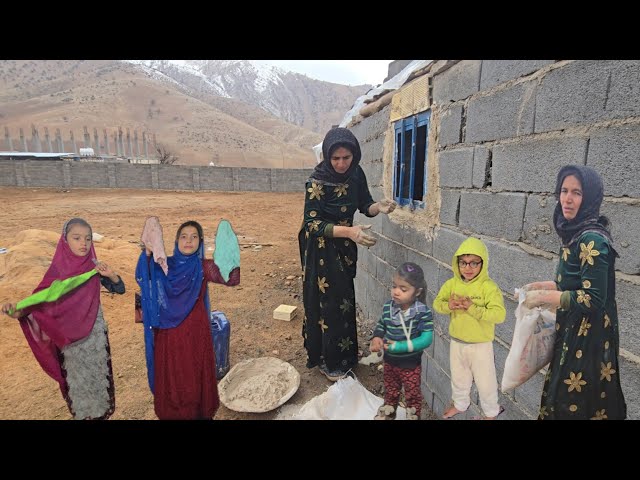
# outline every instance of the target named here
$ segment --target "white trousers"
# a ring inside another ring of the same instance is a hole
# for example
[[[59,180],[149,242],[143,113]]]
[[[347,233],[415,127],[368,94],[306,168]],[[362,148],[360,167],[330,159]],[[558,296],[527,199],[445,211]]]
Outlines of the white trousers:
[[[493,342],[470,344],[460,343],[451,338],[450,347],[450,361],[452,396],[453,404],[458,411],[466,411],[471,403],[470,392],[473,381],[475,381],[479,394],[481,407],[486,417],[495,417],[499,414],[498,391],[498,386],[495,367],[493,347]]]

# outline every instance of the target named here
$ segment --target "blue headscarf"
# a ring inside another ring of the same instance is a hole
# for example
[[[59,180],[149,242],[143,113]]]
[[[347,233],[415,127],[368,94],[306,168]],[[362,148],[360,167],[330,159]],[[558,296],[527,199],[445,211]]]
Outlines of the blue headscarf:
[[[154,262],[148,260],[145,251],[141,252],[136,269],[136,280],[141,289],[141,300],[145,333],[145,351],[149,385],[152,392],[154,391],[154,328],[166,329],[178,327],[192,310],[196,303],[204,277],[202,262],[204,258],[204,240],[201,236],[198,251],[188,255],[184,255],[179,251],[177,239],[175,242],[173,256],[167,258],[168,272],[166,276],[160,266]],[[210,311],[208,290],[205,290],[205,300],[206,312]],[[202,236],[202,228],[198,223],[198,233]],[[185,227],[184,223],[178,231]],[[187,222],[192,224],[197,222]]]

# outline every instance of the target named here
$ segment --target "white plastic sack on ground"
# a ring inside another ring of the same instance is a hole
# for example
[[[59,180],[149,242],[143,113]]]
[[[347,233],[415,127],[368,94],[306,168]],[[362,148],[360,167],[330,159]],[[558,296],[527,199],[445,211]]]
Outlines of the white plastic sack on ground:
[[[525,292],[521,289],[516,289],[516,294],[519,298],[519,304],[515,311],[516,321],[511,347],[505,363],[504,372],[501,384],[501,389],[503,393],[520,385],[527,381],[537,372],[547,365],[551,360],[555,335],[555,313],[539,307],[530,309],[524,306]]]
[[[329,387],[327,391],[315,397],[300,407],[292,405],[282,408],[276,419],[281,420],[373,420],[377,413],[379,407],[383,405],[383,399],[370,392],[357,380],[348,376],[339,380]],[[404,408],[398,408],[397,419],[406,419],[406,412]]]

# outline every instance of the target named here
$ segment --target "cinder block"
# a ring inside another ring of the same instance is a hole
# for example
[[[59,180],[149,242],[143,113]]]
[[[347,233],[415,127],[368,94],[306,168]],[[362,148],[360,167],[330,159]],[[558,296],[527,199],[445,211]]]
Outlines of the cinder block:
[[[561,243],[553,225],[553,213],[556,205],[556,201],[553,195],[538,195],[530,194],[527,198],[523,227],[522,238],[524,242],[541,249],[554,253],[558,253],[561,245]]]
[[[394,221],[390,219],[388,215],[384,214],[378,214],[381,218],[382,234],[383,235],[392,240],[401,244],[403,243],[404,229],[403,225]]]
[[[451,341],[448,335],[448,316],[443,315],[443,317],[447,317],[447,329],[445,330],[446,334],[444,335],[434,335],[435,339],[437,336],[437,341],[434,350],[434,358],[437,364],[450,376],[450,343]]]
[[[542,80],[537,92],[535,120],[535,133],[559,130],[572,126],[592,124],[607,118],[607,114],[603,107],[607,104],[607,87],[610,80],[610,71],[614,62],[596,60],[592,61],[585,61],[579,60],[548,72]]]
[[[433,101],[437,104],[442,105],[466,98],[479,91],[481,61],[477,60],[462,60],[447,70],[437,75],[433,79]]]
[[[385,237],[379,236],[376,245],[370,248],[370,249],[376,256],[390,264],[393,268],[397,268],[398,266],[406,261],[406,249],[399,244],[390,240]]]
[[[455,252],[462,242],[468,237],[456,231],[446,228],[440,228],[435,231],[435,236],[433,240],[433,256],[437,259],[450,265]]]
[[[586,157],[587,139],[580,137],[563,137],[542,140],[535,138],[526,139],[519,142],[494,146],[492,158],[492,187],[499,190],[537,192],[552,193],[555,187],[556,177],[561,167],[568,164],[584,165]]]
[[[488,147],[481,146],[474,147],[472,181],[473,187],[478,188],[484,188],[487,183],[487,168],[491,158],[491,151]]]
[[[473,148],[469,148],[465,147],[456,149],[440,151],[438,155],[440,174],[440,186],[443,187],[470,188],[472,185],[473,163]]]
[[[448,314],[442,314],[438,313],[433,309],[433,316],[434,328],[441,332],[448,337],[450,318]],[[437,345],[436,348],[440,348],[440,345]],[[449,371],[447,368],[447,372]]]
[[[495,335],[508,345],[512,343],[515,324],[515,310],[517,307],[518,303],[513,300],[512,301],[511,292],[503,293],[503,299],[506,312],[505,321],[495,326]],[[507,360],[505,358],[501,360]]]
[[[435,361],[429,361],[428,366],[426,380],[426,384],[429,390],[435,393],[435,396],[439,399],[443,406],[451,400],[451,385],[449,376],[440,368]],[[442,415],[442,410],[437,411],[438,406],[437,402],[433,402],[436,404],[435,412],[438,416]]]
[[[632,420],[640,420],[640,366],[638,363],[628,360],[622,356],[619,357],[620,378],[621,384],[627,407],[627,419]]]
[[[382,285],[386,286],[386,288],[389,288],[391,284],[393,275],[397,267],[391,265],[385,261],[380,259],[376,256],[376,276],[373,278],[376,280]]]
[[[611,63],[611,73],[606,105],[607,117],[615,119],[627,118],[640,116],[640,85],[638,81],[640,77],[640,61],[636,60],[618,60]]]
[[[597,170],[602,175],[605,195],[619,197],[623,196],[640,197],[640,184],[637,180],[640,176],[640,163],[638,159],[638,147],[640,143],[640,124],[626,124],[591,130],[587,164]]]
[[[527,253],[520,248],[490,239],[483,239],[489,253],[489,275],[500,287],[502,291],[511,293],[516,288],[535,281],[551,280],[555,279],[555,272],[557,265],[557,259],[548,259]]]
[[[509,350],[497,341],[493,342],[494,355],[494,359],[496,371],[496,376],[498,384],[498,388],[500,389],[500,385],[503,377],[506,360]]]
[[[538,415],[533,416],[529,413],[523,410],[520,405],[507,395],[499,394],[499,402],[506,410],[498,417],[498,420],[530,420],[534,419]]]
[[[191,169],[173,165],[158,165],[158,184],[160,189],[171,190],[193,190],[193,177]]]
[[[274,311],[273,314],[273,318],[279,320],[290,321],[297,316],[297,308],[298,307],[284,304],[280,304]]]
[[[420,263],[418,263],[423,269],[427,286],[427,291],[431,291],[434,295],[439,291],[438,274],[440,266],[433,258],[424,256],[420,258]]]
[[[459,226],[463,229],[490,236],[515,241],[520,240],[525,206],[525,194],[519,193],[496,193],[474,192],[462,192],[460,202]]]
[[[440,222],[446,224],[457,226],[458,221],[458,210],[460,198],[460,190],[452,190],[445,188],[441,188],[441,195]]]
[[[439,145],[442,147],[453,144],[460,143],[461,139],[461,128],[463,107],[461,103],[456,105],[453,105],[443,112],[440,118]]]
[[[630,205],[605,201],[602,206],[601,210],[601,214],[607,216],[611,222],[611,231],[614,241],[614,247],[620,256],[616,261],[616,269],[625,273],[633,275],[640,275],[640,257],[637,253],[640,249],[640,205]]]
[[[468,104],[465,142],[472,143],[512,138],[533,133],[536,93],[537,83],[532,81],[518,84],[492,94],[471,99]]]
[[[536,373],[532,378],[518,387],[515,388],[515,399],[518,403],[530,416],[535,417],[539,416],[541,395],[543,390],[544,380],[544,376],[540,373]]]
[[[640,286],[618,279],[616,283],[616,302],[618,309],[620,347],[640,357],[640,320],[638,313],[640,310]]]
[[[24,186],[31,187],[60,187],[64,185],[63,166],[63,162],[55,161],[24,161],[23,165],[24,179]]]
[[[410,225],[407,225],[404,230],[403,243],[407,246],[422,253],[427,255],[431,255],[433,247],[431,238],[427,238],[426,233],[415,229]]]
[[[554,60],[483,60],[481,77],[480,90],[486,90],[502,83],[528,75],[538,70],[551,63],[554,63]]]
[[[0,186],[17,186],[16,175],[16,165],[14,161],[0,161]]]

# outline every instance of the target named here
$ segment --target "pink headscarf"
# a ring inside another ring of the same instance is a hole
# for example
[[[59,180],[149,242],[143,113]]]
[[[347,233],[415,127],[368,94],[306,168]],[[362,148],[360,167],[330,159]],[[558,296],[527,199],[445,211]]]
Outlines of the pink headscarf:
[[[28,309],[28,315],[21,318],[20,323],[31,349],[42,368],[64,388],[65,384],[58,355],[61,348],[88,336],[94,326],[100,302],[100,283],[99,276],[95,275],[82,285],[55,301],[38,304]],[[50,286],[54,280],[61,280],[87,272],[95,268],[96,253],[92,242],[89,253],[82,257],[75,255],[71,250],[66,239],[67,228],[73,224],[89,225],[83,219],[74,218],[65,223],[50,266],[43,279],[33,292],[33,294]]]

